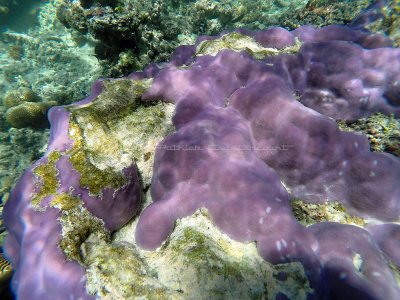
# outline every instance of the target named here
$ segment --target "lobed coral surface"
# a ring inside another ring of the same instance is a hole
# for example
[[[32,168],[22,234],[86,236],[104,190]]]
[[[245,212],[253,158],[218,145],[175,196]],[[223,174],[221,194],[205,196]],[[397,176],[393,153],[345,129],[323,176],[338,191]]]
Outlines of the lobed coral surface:
[[[122,227],[141,209],[141,189],[149,188],[149,179],[152,173],[150,192],[152,201],[135,220],[135,237],[118,246],[118,252],[135,258],[134,264],[142,274],[134,279],[144,286],[151,282],[142,249],[159,252],[169,248],[168,236],[173,235],[177,220],[188,217],[205,208],[214,224],[236,242],[256,242],[259,255],[270,264],[300,263],[308,282],[305,297],[319,299],[398,299],[400,295],[397,270],[400,266],[397,253],[400,207],[400,159],[394,155],[371,152],[366,137],[355,133],[340,131],[333,119],[350,120],[368,116],[376,112],[400,114],[400,49],[392,47],[389,39],[349,27],[332,25],[321,29],[305,26],[290,32],[276,26],[263,31],[236,30],[213,37],[200,37],[195,46],[182,46],[176,50],[169,63],[151,64],[144,71],[119,80],[104,79],[96,82],[89,98],[69,106],[52,108],[48,116],[52,125],[50,142],[46,155],[27,170],[13,191],[4,209],[4,222],[9,232],[5,245],[6,254],[17,269],[13,279],[14,290],[20,299],[88,299],[98,296],[190,298],[192,294],[180,295],[180,289],[171,290],[165,282],[147,290],[136,287],[122,295],[111,295],[100,288],[85,289],[85,281],[96,276],[92,249],[97,243],[102,251],[111,238],[109,233]],[[292,214],[291,201],[298,199],[306,203],[339,203],[342,210],[362,220],[357,225],[323,222],[306,227],[300,224]],[[110,284],[115,278],[106,273],[116,266],[104,264],[103,282],[111,292]],[[148,123],[139,125],[145,108],[153,113]],[[142,128],[147,133],[137,140],[135,126]],[[174,133],[170,121],[172,103],[176,107],[172,120]],[[275,293],[276,298],[290,295]],[[173,249],[181,248],[171,241]],[[286,275],[280,273],[283,282]]]

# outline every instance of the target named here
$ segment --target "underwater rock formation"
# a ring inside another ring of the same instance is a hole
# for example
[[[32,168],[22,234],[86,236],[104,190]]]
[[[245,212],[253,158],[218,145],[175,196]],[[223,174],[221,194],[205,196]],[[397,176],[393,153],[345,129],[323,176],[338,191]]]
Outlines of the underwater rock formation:
[[[144,71],[119,80],[104,79],[96,82],[89,98],[69,106],[51,108],[49,118],[52,125],[49,146],[46,155],[27,170],[11,194],[4,209],[4,223],[9,233],[5,243],[5,252],[16,268],[12,286],[20,299],[47,299],[94,298],[85,289],[85,269],[93,276],[87,247],[96,243],[95,234],[105,244],[111,232],[119,229],[139,211],[141,195],[139,180],[146,189],[151,176],[151,203],[140,214],[136,229],[136,242],[140,249],[157,250],[174,230],[175,222],[205,208],[214,224],[232,239],[241,242],[256,241],[259,255],[271,264],[301,263],[310,286],[307,297],[318,299],[399,299],[400,291],[392,266],[400,268],[394,248],[398,244],[397,227],[388,233],[377,228],[325,222],[306,227],[297,222],[291,210],[290,201],[296,199],[312,203],[339,202],[350,215],[359,217],[365,222],[397,222],[400,215],[400,159],[389,154],[370,152],[367,139],[359,134],[341,131],[331,118],[347,120],[368,116],[376,112],[399,114],[400,49],[391,47],[388,38],[341,26],[329,26],[321,29],[305,26],[291,32],[276,27],[261,31],[238,30],[215,37],[200,37],[195,46],[182,46],[176,50],[169,63],[151,64]],[[176,132],[170,129],[171,103],[176,105],[172,120]],[[147,296],[151,290],[136,289],[136,296]],[[165,283],[151,293],[165,291]],[[144,267],[139,259],[133,263]],[[100,295],[99,289],[90,292]],[[124,247],[137,247],[132,243]]]

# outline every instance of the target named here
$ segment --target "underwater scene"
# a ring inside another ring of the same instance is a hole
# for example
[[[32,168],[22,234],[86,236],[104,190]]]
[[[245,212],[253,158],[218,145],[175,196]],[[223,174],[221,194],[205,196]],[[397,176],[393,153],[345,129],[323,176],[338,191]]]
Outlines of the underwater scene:
[[[4,300],[247,299],[338,299],[399,300],[400,293],[400,0],[226,0],[0,0],[0,299]]]

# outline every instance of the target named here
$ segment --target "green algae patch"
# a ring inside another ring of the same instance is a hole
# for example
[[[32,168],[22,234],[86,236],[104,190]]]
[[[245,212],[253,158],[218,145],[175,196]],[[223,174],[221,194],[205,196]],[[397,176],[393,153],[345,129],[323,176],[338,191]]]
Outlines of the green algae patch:
[[[296,219],[303,225],[308,226],[320,222],[338,222],[342,224],[356,225],[363,228],[366,223],[364,219],[348,214],[346,208],[342,205],[337,202],[327,202],[320,204],[306,203],[301,200],[293,200],[291,203],[292,211]]]
[[[37,193],[32,195],[32,203],[33,207],[37,210],[44,210],[44,208],[40,208],[39,206],[41,202],[44,198],[55,194],[60,185],[59,181],[56,176],[58,175],[58,170],[55,165],[61,156],[61,155],[58,151],[54,151],[49,154],[47,162],[39,165],[33,169],[33,173],[35,177],[35,182],[36,188],[40,191]]]
[[[104,222],[90,213],[82,205],[81,199],[77,196],[66,193],[62,193],[58,194],[57,191],[60,185],[58,178],[57,180],[58,170],[55,164],[61,157],[61,153],[54,151],[48,155],[48,162],[35,167],[33,171],[39,191],[38,193],[32,196],[32,204],[36,210],[46,210],[48,206],[56,208],[62,213],[58,219],[62,228],[61,238],[58,245],[69,260],[73,259],[81,263],[82,261],[80,251],[80,246],[92,232],[100,232],[105,236],[108,234],[104,228]],[[39,206],[42,200],[49,196],[53,196],[51,201],[47,206],[42,208]]]
[[[193,298],[192,293],[204,294],[203,298],[212,297],[215,299],[259,299],[268,294],[266,284],[266,280],[260,272],[262,269],[254,268],[255,264],[253,258],[243,253],[238,253],[229,246],[223,239],[215,240],[209,235],[200,229],[190,226],[184,226],[176,239],[172,239],[168,244],[169,249],[165,249],[172,263],[188,270],[192,270],[193,280],[197,282],[197,292],[189,291],[187,287],[183,287],[182,290],[189,298]]]
[[[279,295],[284,295],[291,299],[306,299],[314,291],[310,287],[302,264],[298,262],[276,265],[272,265],[260,257],[255,242],[241,243],[231,239],[214,225],[206,209],[202,208],[190,216],[177,220],[174,230],[160,248],[155,251],[147,251],[137,247],[135,239],[135,231],[138,220],[133,220],[112,235],[110,240],[105,240],[93,234],[81,245],[83,262],[86,267],[88,280],[87,288],[90,293],[99,295],[107,299],[194,299],[198,300],[219,299],[274,299]],[[150,198],[150,191],[146,191],[145,197]]]
[[[53,151],[48,156],[47,162],[39,165],[32,170],[35,177],[35,183],[39,191],[38,193],[32,195],[32,204],[35,209],[43,211],[50,207],[57,208],[61,213],[58,219],[62,228],[61,238],[58,245],[69,260],[75,260],[82,264],[80,248],[81,244],[85,241],[90,234],[94,232],[101,233],[104,237],[108,237],[108,233],[104,228],[104,222],[90,213],[83,207],[81,199],[77,196],[66,193],[57,193],[60,183],[57,177],[59,171],[56,167],[57,161],[61,158],[62,154],[57,151]],[[50,203],[45,207],[41,208],[40,204],[43,199],[49,196],[53,197]]]
[[[214,56],[218,54],[221,50],[225,49],[229,49],[236,52],[246,51],[252,55],[255,59],[259,60],[264,59],[270,56],[274,56],[282,54],[282,53],[297,54],[302,44],[296,37],[296,45],[286,47],[282,49],[270,48],[264,47],[257,42],[256,40],[249,36],[234,32],[223,35],[219,39],[211,40],[206,40],[200,43],[197,47],[196,51],[195,56],[199,56],[208,55]]]
[[[89,103],[87,104],[76,106],[69,106],[69,111],[76,117],[79,115],[83,117],[87,116],[91,116],[101,120],[104,123],[120,118],[125,115],[130,114],[138,105],[142,94],[151,86],[153,79],[145,79],[141,80],[129,79],[122,79],[110,80],[104,79],[102,82],[102,90],[100,94]]]
[[[109,239],[109,232],[104,229],[104,222],[100,219],[92,215],[83,205],[79,197],[64,193],[55,196],[54,200],[51,203],[51,205],[58,208],[61,203],[62,206],[61,215],[58,219],[62,226],[62,230],[61,239],[59,243],[59,247],[64,253],[69,260],[75,260],[85,267],[82,259],[81,248],[82,243],[92,234],[95,233],[100,236],[105,240]]]
[[[84,148],[84,138],[78,125],[72,120],[70,120],[70,137],[75,140],[73,148],[67,152],[70,156],[69,162],[70,161],[74,169],[80,173],[80,185],[89,189],[90,193],[93,195],[99,195],[102,188],[109,187],[117,189],[123,186],[127,183],[126,177],[120,172],[114,172],[110,167],[102,170],[93,165],[88,158],[87,153]],[[103,139],[105,149],[107,149],[113,141],[104,141]]]
[[[230,262],[221,260],[218,253],[224,251],[222,247],[215,243],[206,235],[198,231],[191,227],[188,227],[183,230],[183,235],[182,239],[172,246],[172,251],[180,254],[174,259],[181,259],[181,255],[185,257],[184,264],[188,265],[190,264],[195,266],[199,272],[199,277],[203,275],[213,273],[223,277],[229,280],[235,279],[233,280],[240,282],[244,282],[244,277],[242,273],[248,273],[252,271],[245,262]],[[214,293],[221,293],[221,291],[215,290]],[[210,247],[216,247],[211,251]]]
[[[171,290],[159,283],[157,278],[151,270],[147,263],[142,259],[137,250],[133,247],[121,244],[114,244],[104,241],[104,238],[93,233],[82,246],[82,251],[87,267],[87,274],[88,282],[87,289],[89,293],[98,295],[107,299],[135,299],[139,297],[142,299],[176,299],[177,291]]]
[[[81,174],[80,181],[80,185],[89,189],[91,195],[100,195],[102,187],[110,187],[116,190],[127,184],[127,178],[122,172],[123,168],[129,167],[133,162],[133,156],[123,164],[111,165],[107,164],[107,161],[114,160],[120,157],[125,157],[121,153],[126,152],[113,129],[115,123],[132,113],[137,108],[137,101],[143,93],[151,84],[151,80],[144,80],[123,79],[119,80],[103,80],[102,85],[102,91],[97,97],[87,104],[79,106],[71,106],[67,108],[71,114],[69,135],[75,142],[73,148],[68,151],[73,168]]]
[[[120,80],[102,80],[102,92],[94,99],[90,103],[76,106],[70,106],[66,109],[71,113],[69,135],[71,139],[75,141],[73,148],[68,151],[73,168],[81,174],[80,182],[81,186],[87,187],[92,195],[101,195],[101,188],[108,187],[118,189],[126,184],[126,176],[122,173],[123,169],[129,167],[135,162],[138,168],[140,177],[144,186],[148,186],[151,180],[155,149],[159,142],[167,135],[173,132],[174,128],[171,121],[175,105],[161,102],[144,102],[140,100],[144,91],[150,87],[152,80],[118,79]]]
[[[61,211],[69,211],[79,206],[81,200],[76,196],[70,195],[72,194],[63,193],[61,194],[55,194],[53,199],[50,203],[50,206],[53,207],[57,208]]]
[[[273,266],[261,258],[258,254],[256,242],[246,243],[236,242],[220,231],[212,222],[206,209],[200,209],[191,216],[179,219],[172,234],[159,250],[154,252],[147,252],[139,249],[141,256],[154,270],[157,274],[158,280],[173,290],[180,291],[180,299],[273,299],[279,294],[283,294],[292,299],[306,299],[308,294],[314,292],[309,286],[308,281],[301,263],[292,263]],[[279,275],[282,271],[285,275],[285,281],[281,280]]]

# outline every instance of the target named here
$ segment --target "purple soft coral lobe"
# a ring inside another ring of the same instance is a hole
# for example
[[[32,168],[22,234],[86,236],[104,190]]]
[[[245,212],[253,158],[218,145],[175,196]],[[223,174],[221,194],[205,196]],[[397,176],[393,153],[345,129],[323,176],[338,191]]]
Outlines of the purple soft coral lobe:
[[[176,50],[169,63],[151,64],[142,72],[129,75],[133,79],[155,78],[152,85],[142,96],[142,101],[163,101],[177,104],[173,121],[176,132],[166,137],[156,148],[151,191],[153,202],[141,214],[136,231],[136,242],[141,248],[153,250],[160,246],[172,231],[176,220],[192,214],[201,207],[207,208],[213,222],[233,239],[244,242],[257,241],[259,255],[273,264],[297,261],[302,262],[316,299],[400,299],[400,290],[386,260],[399,266],[399,226],[383,222],[398,220],[400,215],[400,160],[392,155],[371,152],[367,138],[359,134],[340,131],[334,119],[351,120],[369,116],[377,112],[388,113],[400,116],[400,49],[391,47],[392,43],[386,37],[355,29],[378,16],[379,3],[370,9],[350,27],[334,25],[323,28],[304,26],[291,32],[277,26],[258,32],[242,29],[235,32],[252,37],[264,47],[283,49],[299,41],[303,44],[297,54],[284,53],[258,60],[245,51],[237,52],[226,49],[215,55],[196,56],[196,47],[200,42],[221,37],[200,37],[195,46],[184,46]],[[98,195],[92,195],[87,187],[80,184],[81,173],[74,169],[68,153],[75,143],[69,136],[69,108],[57,107],[50,110],[51,134],[48,151],[44,157],[27,170],[15,187],[4,209],[4,223],[9,233],[4,250],[17,269],[12,286],[20,299],[76,299],[93,299],[85,290],[85,269],[75,261],[68,261],[58,246],[61,236],[60,211],[50,205],[55,195],[48,195],[41,200],[39,211],[32,207],[32,196],[41,190],[33,169],[49,162],[49,154],[56,150],[62,154],[55,164],[58,183],[57,194],[66,193],[78,197],[89,212],[103,221],[107,230],[119,229],[135,214],[140,204],[139,179],[134,165],[123,170],[128,182],[118,189],[103,187]],[[294,218],[290,205],[292,198],[313,203],[340,202],[351,215],[378,220],[384,224],[363,228],[335,223],[325,223],[304,227]],[[100,94],[103,86],[101,79],[93,85],[92,95],[73,106],[88,104]]]
[[[75,261],[68,261],[58,246],[61,236],[61,225],[57,220],[61,215],[57,208],[49,208],[44,212],[33,210],[30,203],[32,192],[36,189],[33,180],[32,168],[30,168],[23,175],[14,189],[4,210],[4,222],[7,226],[8,234],[4,247],[5,252],[15,267],[16,271],[13,277],[12,286],[13,290],[19,299],[54,299],[56,294],[58,299],[95,299],[86,293],[86,276],[85,269]]]
[[[380,48],[387,45],[386,40],[373,37],[376,42],[372,50],[366,50],[357,43],[363,44],[370,37],[366,33],[341,26],[330,26],[323,29],[304,27],[292,33],[273,28],[260,33],[248,33],[265,46],[285,47],[292,44],[293,37],[299,37],[304,43],[297,56],[285,54],[256,61],[249,53],[223,50],[214,56],[200,56],[189,69],[178,69],[174,61],[158,73],[151,88],[142,95],[145,101],[160,99],[177,104],[173,120],[177,132],[165,138],[156,152],[153,178],[151,190],[154,203],[147,207],[141,215],[136,232],[136,240],[139,246],[151,250],[157,249],[172,231],[176,219],[190,215],[202,206],[207,208],[214,223],[231,237],[239,241],[257,240],[260,255],[273,264],[301,260],[317,297],[350,299],[355,297],[396,299],[400,293],[390,269],[381,258],[381,251],[366,231],[353,226],[330,223],[305,228],[297,223],[290,209],[289,198],[281,182],[288,188],[290,197],[312,203],[339,202],[353,215],[385,221],[396,221],[400,214],[400,160],[392,155],[370,152],[368,140],[363,135],[341,131],[331,117],[339,119],[356,119],[377,112],[400,114],[400,108],[393,99],[398,94],[392,79],[399,75],[399,48]],[[359,255],[365,260],[365,270],[356,270],[352,260]],[[278,45],[274,33],[290,35],[283,44]],[[329,246],[332,238],[338,239],[336,247]],[[300,102],[292,96],[296,91],[299,95]],[[337,249],[338,255],[330,254],[332,249]],[[357,278],[360,271],[365,278]],[[179,62],[186,60],[180,55]]]
[[[74,260],[68,260],[59,246],[61,239],[62,227],[59,219],[64,212],[49,206],[56,194],[67,194],[78,197],[89,212],[103,221],[105,229],[112,231],[121,227],[135,214],[140,204],[140,188],[138,176],[134,165],[123,170],[128,182],[117,190],[107,187],[103,188],[100,195],[90,195],[88,188],[80,185],[81,174],[73,168],[68,152],[73,147],[74,141],[69,138],[69,129],[70,113],[63,107],[53,107],[48,114],[51,125],[50,140],[46,154],[25,172],[13,190],[4,209],[4,223],[7,228],[8,232],[4,247],[6,255],[11,261],[16,270],[12,283],[13,289],[19,299],[94,299],[95,297],[86,293],[86,273],[84,267]],[[48,157],[55,150],[62,156],[55,164],[59,186],[55,194],[44,197],[39,204],[42,212],[33,207],[32,197],[40,192],[43,183],[38,183],[39,177],[33,173],[36,167],[49,163]],[[91,95],[86,99],[73,105],[75,106],[89,103],[101,93],[102,83],[99,79],[93,86]]]

